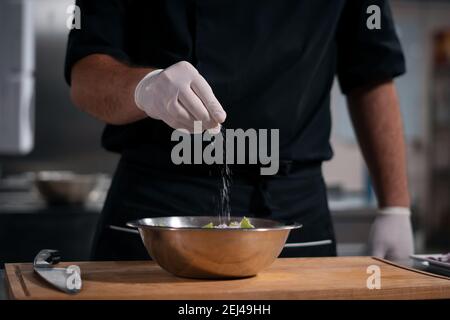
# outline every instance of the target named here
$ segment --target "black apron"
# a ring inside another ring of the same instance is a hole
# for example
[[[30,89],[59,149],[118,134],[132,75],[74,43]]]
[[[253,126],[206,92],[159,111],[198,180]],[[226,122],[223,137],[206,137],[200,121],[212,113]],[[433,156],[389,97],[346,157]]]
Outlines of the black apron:
[[[215,215],[217,211],[217,200],[220,177],[217,170],[200,166],[189,166],[189,169],[172,166],[149,165],[123,155],[119,163],[110,188],[94,242],[93,260],[140,260],[150,258],[138,234],[127,232],[126,223],[131,220],[150,217],[206,215]],[[233,216],[250,216],[285,221],[296,221],[302,224],[302,228],[292,231],[281,254],[282,257],[336,256],[336,247],[334,233],[326,196],[326,188],[321,171],[321,163],[296,165],[291,163],[282,163],[278,174],[274,176],[259,176],[259,168],[237,166],[232,168],[233,180],[231,191],[231,210]],[[319,242],[313,246],[304,246],[304,242]]]

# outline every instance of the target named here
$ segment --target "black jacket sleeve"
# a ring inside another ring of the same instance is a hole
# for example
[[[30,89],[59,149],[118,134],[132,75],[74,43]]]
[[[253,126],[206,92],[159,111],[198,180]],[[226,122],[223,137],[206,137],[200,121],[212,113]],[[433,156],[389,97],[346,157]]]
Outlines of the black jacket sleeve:
[[[81,29],[72,29],[69,35],[66,55],[65,68],[65,78],[69,86],[71,81],[71,71],[74,64],[79,60],[89,55],[98,53],[107,54],[119,60],[127,62],[129,59],[124,48],[124,6],[122,0],[77,0],[76,3],[80,10]]]
[[[337,74],[342,91],[345,95],[355,88],[378,81],[389,80],[406,72],[405,61],[401,46],[397,35],[389,3],[387,0],[348,0],[346,4],[340,19],[337,34]],[[381,25],[381,29],[369,29],[366,24],[371,13],[367,13],[367,8],[371,5],[377,5],[380,9]]]

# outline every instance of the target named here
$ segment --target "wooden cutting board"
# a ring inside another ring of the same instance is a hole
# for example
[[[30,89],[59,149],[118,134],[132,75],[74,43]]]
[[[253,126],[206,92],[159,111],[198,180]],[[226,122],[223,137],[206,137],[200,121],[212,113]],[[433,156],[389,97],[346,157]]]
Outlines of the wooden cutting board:
[[[149,261],[129,262],[76,262],[81,268],[83,284],[83,290],[78,295],[67,295],[49,286],[33,272],[31,264],[6,264],[6,279],[12,299],[427,299],[450,298],[450,279],[400,267],[371,257],[334,257],[332,258],[291,258],[277,259],[272,266],[251,278],[235,280],[199,280],[179,278],[166,272],[153,262]],[[378,266],[381,273],[381,289],[368,289],[366,283],[369,276],[366,269],[372,265]],[[61,265],[70,265],[70,263],[61,263]]]

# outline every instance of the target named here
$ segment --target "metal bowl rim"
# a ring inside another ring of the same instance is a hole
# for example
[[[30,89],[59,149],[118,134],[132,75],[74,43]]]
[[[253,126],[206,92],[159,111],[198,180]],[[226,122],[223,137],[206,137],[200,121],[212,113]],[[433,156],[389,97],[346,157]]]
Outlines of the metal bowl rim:
[[[205,232],[218,231],[228,232],[231,231],[258,232],[263,231],[288,230],[298,229],[303,227],[303,225],[296,222],[294,222],[291,224],[284,224],[275,220],[258,218],[253,218],[255,219],[264,220],[279,223],[281,226],[273,227],[251,228],[214,228],[192,227],[177,227],[163,226],[159,226],[144,224],[142,221],[149,218],[144,218],[127,222],[126,225],[129,227],[140,229],[161,230],[170,230],[175,231],[186,230],[207,231]],[[208,216],[172,216],[169,218],[193,218],[206,217]],[[152,217],[149,219],[168,218],[170,217]]]

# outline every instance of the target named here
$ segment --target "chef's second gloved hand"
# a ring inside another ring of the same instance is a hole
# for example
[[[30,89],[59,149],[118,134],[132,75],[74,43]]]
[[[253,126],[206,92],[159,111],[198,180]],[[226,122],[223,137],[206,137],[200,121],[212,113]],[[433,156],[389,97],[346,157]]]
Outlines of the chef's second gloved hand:
[[[370,254],[377,257],[395,260],[407,259],[409,255],[413,253],[414,248],[412,228],[410,218],[410,211],[408,208],[394,207],[389,207],[380,210],[372,225],[369,237],[369,241],[368,245]]]
[[[225,121],[226,114],[221,105],[218,101],[208,83],[190,63],[185,61],[181,61],[163,70],[154,70],[141,80],[137,86],[135,92],[135,101],[137,106],[146,113],[149,117],[163,121],[171,127],[175,129],[183,129],[193,132],[194,128],[194,121],[202,121],[202,130],[211,129],[218,129],[221,123]]]

